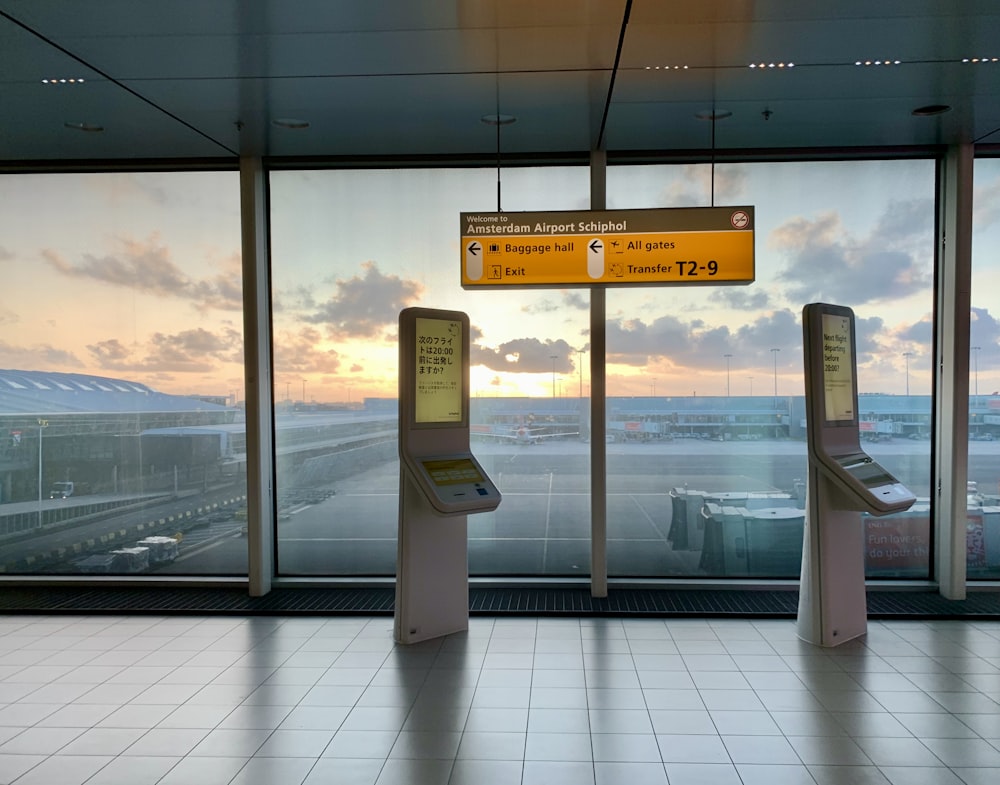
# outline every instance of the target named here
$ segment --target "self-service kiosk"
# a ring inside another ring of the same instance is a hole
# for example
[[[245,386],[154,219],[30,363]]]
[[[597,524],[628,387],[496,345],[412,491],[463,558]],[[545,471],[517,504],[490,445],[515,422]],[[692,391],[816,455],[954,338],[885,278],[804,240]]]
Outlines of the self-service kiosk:
[[[469,425],[469,320],[466,313],[410,307],[399,315],[399,439],[400,473],[398,543],[394,630],[396,641],[410,644],[469,628],[467,514],[495,510],[502,496],[470,450]]]
[[[804,306],[803,316],[806,416],[809,467],[798,615],[798,637],[823,646],[835,646],[865,633],[867,624],[864,565],[864,535],[861,512],[879,516],[904,511],[916,501],[913,493],[861,449],[858,422],[855,323],[853,310],[844,306],[817,303]]]

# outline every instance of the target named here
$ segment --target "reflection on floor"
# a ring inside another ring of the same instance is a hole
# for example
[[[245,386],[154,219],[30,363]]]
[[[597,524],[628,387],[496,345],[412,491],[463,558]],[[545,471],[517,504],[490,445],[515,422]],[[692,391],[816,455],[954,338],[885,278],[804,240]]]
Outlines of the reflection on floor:
[[[410,647],[393,645],[391,618],[0,616],[0,782],[21,785],[276,785],[493,785],[647,785],[845,785],[849,783],[908,785],[995,785],[1000,775],[1000,622],[909,621],[871,622],[867,638],[830,650],[799,642],[791,620],[473,618],[468,633]]]

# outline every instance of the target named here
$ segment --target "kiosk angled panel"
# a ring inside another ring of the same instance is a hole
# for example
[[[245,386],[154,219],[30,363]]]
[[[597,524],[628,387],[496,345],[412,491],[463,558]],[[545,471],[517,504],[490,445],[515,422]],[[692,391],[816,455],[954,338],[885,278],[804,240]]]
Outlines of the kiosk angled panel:
[[[877,516],[907,510],[915,501],[915,496],[889,472],[861,449],[858,425],[855,320],[852,308],[816,302],[804,307],[803,314],[807,424],[807,440],[810,458],[844,495],[845,509],[862,510]]]
[[[401,464],[439,515],[457,515],[494,510],[499,504],[502,496],[471,452],[469,438],[469,366],[470,326],[468,316],[462,312],[409,307],[401,312],[399,318],[399,443]]]

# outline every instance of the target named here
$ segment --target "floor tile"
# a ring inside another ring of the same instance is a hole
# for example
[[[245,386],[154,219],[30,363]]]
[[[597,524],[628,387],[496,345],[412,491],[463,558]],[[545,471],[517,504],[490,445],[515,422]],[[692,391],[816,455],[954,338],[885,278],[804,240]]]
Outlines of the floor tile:
[[[359,759],[341,758],[331,759],[325,758],[319,760],[311,770],[302,785],[374,785],[384,765],[384,760],[378,759]]]
[[[221,757],[240,757],[245,759],[253,756],[260,747],[273,732],[269,729],[240,729],[218,728],[206,734],[191,751],[189,757],[193,758],[208,757],[212,758]]]
[[[593,751],[590,733],[539,733],[527,733],[523,759],[527,761],[569,761],[588,762],[593,760]]]
[[[118,756],[147,732],[145,729],[90,728],[62,748],[61,754]],[[176,757],[183,757],[183,752]]]
[[[629,733],[592,733],[591,737],[595,762],[660,762],[660,755],[656,737],[651,733],[647,734]]]
[[[331,757],[353,759],[373,759],[386,760],[399,735],[397,731],[350,731],[340,730],[333,738],[322,753],[322,757]]]
[[[563,761],[555,762],[526,760],[523,765],[523,771],[521,785],[594,785],[595,781],[594,765],[589,762],[567,762]]]
[[[595,734],[602,734],[609,733],[613,734],[624,733],[653,734],[653,728],[649,712],[644,709],[605,709],[597,710],[593,709],[589,711],[591,732]]]
[[[728,763],[707,764],[673,763],[665,763],[664,765],[670,785],[742,785],[740,778],[734,766]]]
[[[633,785],[667,785],[668,781],[663,764],[659,762],[595,762],[594,766],[595,780],[596,785],[619,785],[624,782]]]
[[[873,766],[825,765],[808,765],[808,770],[818,785],[889,785],[889,782],[878,768]]]
[[[750,736],[730,735],[721,738],[734,764],[768,764],[791,765],[799,764],[800,760],[788,740],[782,737],[770,736]]]
[[[149,756],[140,759],[136,758],[119,757],[112,760],[91,778],[86,781],[86,785],[155,785],[182,759],[177,757],[161,757]]]
[[[300,785],[308,774],[314,764],[314,760],[309,758],[262,757],[250,759],[231,781],[230,785],[275,785],[279,783],[283,785]]]
[[[883,767],[905,766],[922,767],[935,767],[943,765],[939,759],[923,744],[919,740],[911,738],[871,738],[855,737],[855,741],[876,766]]]
[[[399,758],[386,760],[376,784],[377,785],[447,785],[453,766],[453,760],[425,759],[413,759]]]
[[[324,730],[335,731],[339,729],[350,711],[348,707],[297,706],[290,711],[277,729],[282,730]]]
[[[0,754],[0,785],[8,785],[26,772],[45,761],[48,756],[40,755]]]
[[[89,756],[67,755],[48,757],[23,774],[17,781],[17,785],[81,785],[114,759],[107,756]],[[5,762],[0,758],[0,764]]]
[[[892,785],[967,785],[957,775],[945,768],[906,766],[883,766],[879,769]]]
[[[521,761],[525,759],[525,733],[495,732],[467,732],[462,735],[457,754],[457,759],[494,760],[514,760]]]
[[[390,753],[388,758],[427,759],[443,759],[451,760],[455,758],[463,734],[452,732],[401,731]]]
[[[507,785],[520,782],[524,763],[520,760],[498,760],[460,759],[455,762],[447,785]]]
[[[529,708],[492,708],[472,707],[469,711],[465,727],[465,731],[489,731],[522,732],[528,729]],[[590,731],[588,726],[584,732]]]
[[[815,785],[815,781],[807,768],[802,765],[744,764],[736,763],[736,769],[741,779],[742,785]]]
[[[922,743],[939,759],[946,765],[950,767],[984,767],[995,768],[1000,774],[1000,749],[986,741],[981,739],[955,738],[921,738]]]
[[[0,746],[0,755],[52,755],[86,732],[81,728],[35,727],[26,729]]]
[[[732,763],[731,759],[720,737],[707,735],[668,734],[656,736],[662,761],[666,763],[689,763],[693,764],[710,763]]]
[[[294,729],[284,730],[279,728],[272,733],[257,750],[254,754],[255,757],[271,757],[288,758],[301,757],[314,759],[319,757],[333,738],[335,731],[331,730],[312,730]]]
[[[210,732],[202,728],[154,728],[149,730],[121,754],[128,756],[185,756],[195,748],[205,737]]]

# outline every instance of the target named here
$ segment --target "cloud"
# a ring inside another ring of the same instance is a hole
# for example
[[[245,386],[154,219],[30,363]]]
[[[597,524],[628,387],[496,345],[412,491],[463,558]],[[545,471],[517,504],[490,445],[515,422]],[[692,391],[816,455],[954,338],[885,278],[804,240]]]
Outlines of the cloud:
[[[987,309],[972,307],[970,314],[970,346],[980,346],[981,360],[987,360],[991,366],[997,365],[1000,360],[1000,323]]]
[[[121,237],[117,239],[118,248],[116,253],[99,256],[84,252],[76,264],[67,260],[54,250],[42,249],[42,256],[55,270],[66,276],[99,282],[163,298],[177,298],[189,300],[199,309],[216,308],[227,310],[242,310],[242,285],[239,255],[235,254],[226,259],[221,272],[202,279],[192,279],[172,261],[169,249],[160,242],[158,236],[152,235],[145,242]]]
[[[319,348],[323,342],[323,338],[319,330],[312,327],[304,327],[295,332],[284,332],[274,337],[274,369],[276,374],[334,373],[340,370],[341,358],[338,352],[332,349]]]
[[[166,207],[168,202],[167,190],[162,186],[162,175],[155,172],[146,173],[142,172],[128,172],[109,177],[100,177],[90,180],[90,186],[103,195],[110,206],[116,207],[121,206],[133,207],[139,200],[160,208]]]
[[[0,325],[10,325],[18,323],[20,320],[20,316],[15,312],[4,308],[0,308]]]
[[[607,363],[644,367],[653,363],[665,361],[672,365],[692,369],[717,369],[725,366],[724,358],[726,354],[732,355],[731,368],[771,366],[776,359],[780,368],[801,367],[801,327],[799,315],[785,309],[764,314],[751,323],[732,330],[727,326],[710,326],[699,319],[684,321],[672,315],[662,316],[647,324],[639,319],[609,319],[607,326]],[[776,358],[770,354],[771,347],[781,350]]]
[[[127,372],[166,373],[216,372],[220,363],[243,363],[243,342],[241,333],[231,327],[223,327],[217,332],[196,328],[172,334],[153,333],[144,346],[129,348],[117,339],[111,339],[87,345],[87,350],[102,369]]]
[[[927,200],[892,201],[867,237],[856,237],[846,228],[836,212],[830,211],[813,218],[795,217],[773,231],[768,239],[768,245],[786,259],[776,278],[787,285],[787,297],[796,302],[847,302],[858,305],[883,299],[897,299],[932,286],[932,273],[927,249],[932,247],[928,220],[933,214],[931,202]]]
[[[568,309],[579,310],[589,310],[590,304],[589,298],[578,290],[564,290],[559,293],[561,299],[557,301],[547,297],[530,302],[521,307],[521,311],[528,314],[537,314],[554,313]]]
[[[934,338],[933,321],[931,315],[925,315],[914,323],[902,327],[896,330],[894,337],[903,343],[923,347],[931,347]],[[858,330],[859,335],[858,340],[860,353],[861,329],[859,325]]]
[[[9,261],[13,260],[15,257],[14,253],[3,246],[0,246],[0,262]]]
[[[982,231],[1000,221],[1000,176],[998,178],[975,190],[974,196],[973,219],[973,225],[977,231]]]
[[[344,280],[337,279],[335,294],[311,313],[303,317],[305,322],[325,325],[331,337],[342,338],[373,338],[396,326],[400,310],[417,302],[424,289],[419,282],[401,279],[398,275],[383,275],[375,262],[369,261],[361,265],[363,275]]]
[[[17,346],[0,340],[0,367],[12,368],[53,370],[63,368],[83,368],[83,363],[73,353],[47,344],[38,344],[31,346]]]
[[[771,299],[766,289],[759,285],[751,285],[749,286],[729,286],[714,288],[709,296],[709,300],[733,310],[758,311],[769,307]]]
[[[677,177],[662,189],[658,205],[664,207],[679,207],[706,206],[711,202],[712,188],[712,166],[704,164],[688,164],[680,167]],[[716,167],[714,172],[716,201],[723,199],[730,204],[736,203],[745,194],[747,178],[746,168],[734,163]]]
[[[274,312],[291,311],[309,311],[317,308],[313,287],[305,285],[300,285],[281,293],[272,292],[272,308]]]
[[[478,345],[472,346],[470,361],[472,365],[482,365],[492,370],[513,373],[539,373],[544,372],[569,373],[575,370],[573,358],[577,351],[562,339],[542,341],[535,338],[521,338],[505,342],[494,348]]]

